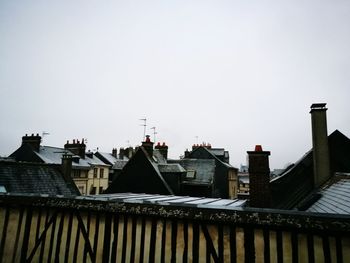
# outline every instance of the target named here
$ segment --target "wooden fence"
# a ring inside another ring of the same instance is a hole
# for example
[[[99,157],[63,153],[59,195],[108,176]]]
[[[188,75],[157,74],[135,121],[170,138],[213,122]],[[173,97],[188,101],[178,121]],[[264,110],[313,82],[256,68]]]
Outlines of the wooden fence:
[[[0,262],[204,262],[350,262],[350,216],[325,215],[295,212],[257,209],[208,209],[186,206],[165,206],[146,204],[132,204],[109,201],[88,200],[44,197],[0,195]]]

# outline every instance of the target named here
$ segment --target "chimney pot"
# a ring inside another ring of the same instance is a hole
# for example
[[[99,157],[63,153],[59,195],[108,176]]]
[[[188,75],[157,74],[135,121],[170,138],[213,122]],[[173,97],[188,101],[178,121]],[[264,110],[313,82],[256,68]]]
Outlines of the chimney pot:
[[[262,146],[260,145],[256,145],[255,148],[255,152],[262,152],[263,150],[262,151]]]

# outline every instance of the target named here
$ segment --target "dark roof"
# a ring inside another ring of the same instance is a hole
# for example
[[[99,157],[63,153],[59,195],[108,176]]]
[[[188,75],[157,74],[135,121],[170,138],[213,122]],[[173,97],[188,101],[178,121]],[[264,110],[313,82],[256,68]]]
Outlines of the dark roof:
[[[183,159],[179,160],[171,160],[171,162],[177,163],[181,165],[186,171],[192,170],[196,171],[196,174],[194,179],[192,179],[188,180],[192,183],[195,183],[210,184],[213,182],[215,173],[215,160],[213,159]]]
[[[318,200],[313,203],[306,211],[311,212],[323,213],[346,214],[350,214],[350,174],[341,174],[337,175],[324,185],[322,189],[318,193]]]
[[[223,165],[227,168],[230,168],[239,170],[228,163],[221,159],[223,157],[228,157],[228,151],[224,151],[224,149],[219,148],[215,148],[207,149],[209,148],[203,146],[199,146],[189,153],[189,158],[202,159],[214,159],[219,163]]]
[[[11,162],[1,161],[0,164],[0,186],[4,186],[7,193],[27,193],[72,196],[79,195],[79,192],[71,178],[65,178],[60,171],[60,166],[55,165]]]
[[[158,149],[154,149],[153,152],[153,160],[158,163],[161,164],[166,164],[167,162],[167,161]]]
[[[138,193],[147,192],[153,194],[173,194],[173,190],[169,186],[161,174],[158,168],[158,164],[151,158],[147,152],[143,147],[139,147],[137,151],[124,167],[120,175],[116,178],[113,181],[106,191],[106,193],[131,192]]]
[[[313,166],[313,158],[312,149],[305,154],[302,158],[293,165],[289,166],[282,174],[271,181],[270,185],[272,201],[272,207],[280,209],[292,209],[296,207],[314,191]],[[328,136],[329,152],[330,159],[331,175],[337,172],[350,172],[350,139],[336,129],[335,131]]]
[[[109,165],[114,165],[115,163],[118,159],[110,153],[100,152],[98,152],[98,151],[94,153],[95,156],[105,163]]]
[[[118,170],[122,170],[125,165],[127,164],[128,160],[125,160],[117,159],[112,168],[113,169]]]
[[[183,173],[187,171],[179,164],[175,164],[175,163],[173,164],[158,164],[158,168],[161,173]]]

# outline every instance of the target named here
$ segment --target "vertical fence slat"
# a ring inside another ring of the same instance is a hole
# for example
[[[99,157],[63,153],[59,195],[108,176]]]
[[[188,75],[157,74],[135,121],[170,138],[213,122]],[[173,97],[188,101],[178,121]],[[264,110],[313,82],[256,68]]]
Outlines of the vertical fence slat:
[[[20,207],[19,216],[17,226],[17,227],[15,242],[13,250],[12,261],[13,262],[17,261],[16,260],[17,251],[19,242],[19,238],[21,233],[22,227],[23,216],[24,212],[24,208],[22,207]]]
[[[230,258],[231,263],[236,263],[237,261],[236,241],[236,230],[235,226],[230,226]]]
[[[105,216],[105,221],[104,236],[103,243],[102,262],[109,262],[111,238],[111,231],[112,233],[111,226],[112,217],[108,212]]]
[[[162,221],[162,226],[163,226],[162,230],[161,243],[161,263],[164,263],[165,261],[165,254],[166,238],[166,221],[164,218]]]
[[[337,261],[338,263],[342,263],[343,261],[342,243],[341,236],[338,234],[336,237],[336,249]]]
[[[277,262],[279,263],[283,263],[283,244],[282,233],[279,229],[276,233],[276,239],[277,245],[276,243],[277,251]]]
[[[294,231],[292,231],[291,234],[292,251],[292,262],[294,263],[298,263],[299,259],[298,261],[298,253],[299,255],[298,248],[298,236],[296,232]]]
[[[30,231],[32,218],[32,210],[30,209],[28,209],[26,215],[26,219],[24,231],[23,241],[21,251],[21,262],[25,262],[26,260],[27,253],[28,247],[29,243],[28,245],[30,235]]]
[[[151,231],[150,240],[150,244],[149,259],[149,263],[155,262],[155,257],[156,243],[157,225],[157,219],[153,218],[152,219]]]
[[[60,253],[61,243],[63,230],[64,224],[65,214],[62,210],[61,216],[61,220],[60,221],[58,230],[57,235],[56,251],[55,256],[55,262],[60,262],[59,257],[60,259]]]
[[[314,244],[313,235],[310,233],[308,233],[307,236],[307,242],[308,258],[308,262],[310,263],[314,263],[315,261],[314,248]]]
[[[199,262],[199,224],[197,222],[193,222],[192,226],[193,228],[193,239],[192,252],[193,262]]]
[[[70,212],[69,217],[68,227],[67,232],[66,247],[65,252],[65,261],[63,262],[68,262],[69,254],[70,250],[71,236],[72,229],[73,217],[73,212]]]
[[[11,208],[7,207],[5,209],[5,215],[3,227],[2,232],[0,247],[0,263],[1,263],[4,255],[4,251],[6,240],[8,224],[9,220],[10,209]]]
[[[176,254],[177,240],[178,222],[176,220],[172,220],[171,225],[171,263],[175,263],[176,261]]]
[[[111,262],[116,262],[117,254],[118,241],[119,225],[119,217],[118,215],[114,215],[113,220],[113,240],[112,245],[111,258]]]

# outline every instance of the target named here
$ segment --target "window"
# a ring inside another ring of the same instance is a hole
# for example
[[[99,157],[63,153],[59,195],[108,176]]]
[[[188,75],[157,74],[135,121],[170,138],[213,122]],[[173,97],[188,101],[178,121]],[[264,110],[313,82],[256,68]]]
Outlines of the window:
[[[81,171],[79,170],[73,170],[73,177],[75,178],[79,178],[81,174]]]
[[[194,170],[188,170],[186,174],[186,178],[189,179],[194,179],[196,175],[196,171]]]
[[[102,194],[103,192],[103,187],[99,187],[99,194]]]
[[[96,168],[95,167],[93,172],[94,178],[97,178],[98,169]]]
[[[100,178],[103,178],[104,176],[104,170],[102,167],[100,170]]]
[[[92,187],[90,191],[90,194],[95,195],[96,193],[97,188],[96,187]]]

